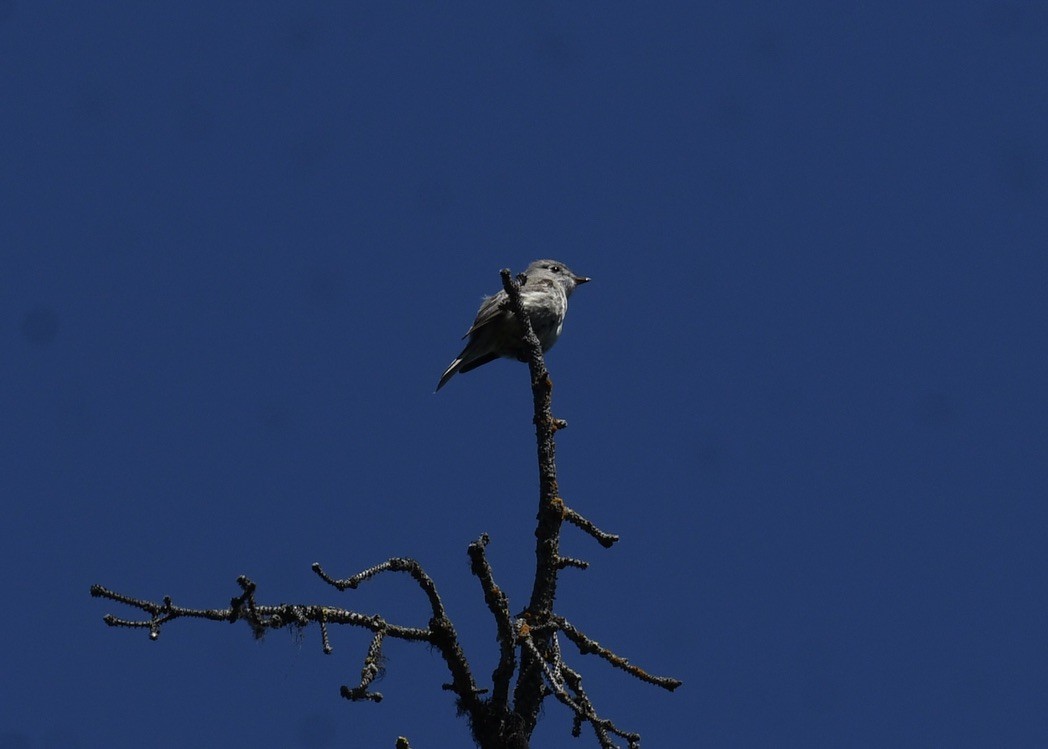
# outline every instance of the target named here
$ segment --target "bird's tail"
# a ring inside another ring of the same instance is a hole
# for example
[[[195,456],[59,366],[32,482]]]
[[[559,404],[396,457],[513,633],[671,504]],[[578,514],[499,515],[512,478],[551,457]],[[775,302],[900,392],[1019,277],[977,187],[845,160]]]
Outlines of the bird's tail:
[[[439,391],[459,370],[463,362],[463,358],[460,356],[453,361],[441,377],[437,386],[435,392]]]

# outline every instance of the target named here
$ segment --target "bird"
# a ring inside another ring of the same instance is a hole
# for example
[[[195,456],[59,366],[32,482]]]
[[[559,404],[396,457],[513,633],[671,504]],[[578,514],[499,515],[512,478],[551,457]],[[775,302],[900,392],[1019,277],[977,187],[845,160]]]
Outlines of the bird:
[[[507,308],[508,297],[504,289],[484,299],[472,325],[463,337],[469,339],[463,350],[441,376],[435,392],[440,390],[455,374],[468,372],[498,358],[510,358],[526,362],[527,354],[523,339],[523,327],[511,310]],[[590,282],[590,278],[577,275],[561,262],[547,259],[533,261],[524,272],[520,288],[523,307],[527,312],[543,352],[549,351],[561,334],[567,309],[568,300],[578,285]]]

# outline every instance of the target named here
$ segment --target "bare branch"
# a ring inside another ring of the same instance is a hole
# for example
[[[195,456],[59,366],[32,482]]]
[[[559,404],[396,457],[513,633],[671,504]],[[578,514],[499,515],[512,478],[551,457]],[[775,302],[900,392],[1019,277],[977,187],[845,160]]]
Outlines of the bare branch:
[[[535,643],[529,635],[521,639],[523,647],[539,665],[554,697],[569,708],[575,714],[575,721],[586,721],[592,724],[602,749],[618,749],[607,734],[612,733],[625,739],[629,742],[631,749],[639,745],[640,738],[639,734],[627,732],[620,729],[610,720],[601,718],[596,714],[587,698],[583,701],[574,699],[566,692],[563,672],[566,667],[558,657],[553,664],[542,656]],[[577,682],[581,688],[581,678]],[[555,634],[551,639],[556,640]]]
[[[513,281],[508,270],[502,270],[501,277],[512,311],[522,324],[532,386],[534,406],[533,421],[536,427],[540,486],[536,552],[537,570],[528,610],[535,617],[551,610],[556,590],[556,577],[560,527],[563,520],[562,503],[557,502],[559,495],[555,458],[554,421],[551,410],[552,383],[545,365],[541,347],[521,298],[519,284]]]
[[[565,505],[563,508],[563,514],[564,520],[576,526],[595,539],[605,548],[609,548],[619,540],[619,536],[615,534],[606,533],[595,526],[594,524],[574,510]]]
[[[585,570],[589,568],[589,564],[587,561],[576,558],[562,556],[558,558],[557,565],[559,570],[569,567]]]
[[[319,563],[313,563],[312,570],[326,582],[340,590],[355,589],[360,583],[386,571],[400,571],[409,573],[418,584],[429,600],[432,614],[429,624],[429,641],[439,650],[452,675],[452,689],[458,696],[461,708],[472,713],[478,708],[477,696],[478,690],[470,670],[467,658],[461,648],[453,625],[447,615],[434,583],[415,559],[394,557],[348,578],[336,579],[328,575]]]
[[[322,616],[319,623],[321,633],[322,649],[325,655],[330,655],[333,651],[333,647],[331,646],[327,627],[326,616]]]
[[[582,676],[565,664],[561,668],[567,685],[574,692],[576,701],[586,711],[590,713],[594,712],[593,708],[588,696],[582,687]],[[594,730],[597,735],[598,741],[607,740],[606,730],[611,730],[621,737],[627,739],[630,749],[639,749],[641,736],[636,733],[619,732],[614,726],[603,728],[596,723],[592,723]],[[582,716],[576,715],[573,725],[573,735],[577,737],[581,731]]]
[[[551,412],[552,383],[545,365],[540,343],[534,332],[530,318],[521,300],[519,282],[512,279],[509,271],[504,269],[500,273],[511,310],[523,326],[533,397],[533,421],[535,425],[539,472],[539,505],[536,532],[536,569],[532,592],[524,617],[529,624],[543,624],[549,615],[555,598],[559,563],[559,537],[563,516],[563,504],[560,500],[556,472],[554,435],[558,425]],[[537,721],[542,698],[541,668],[530,660],[534,657],[528,648],[522,652],[521,668],[514,693],[514,709],[525,722],[527,735],[531,733]],[[536,652],[541,651],[545,646],[540,639]]]
[[[360,583],[367,580],[384,571],[401,571],[408,572],[416,581],[427,596],[431,606],[433,616],[442,618],[446,616],[443,606],[433,581],[424,571],[419,563],[415,559],[394,557],[385,562],[367,569],[349,578],[341,579],[333,579],[324,571],[318,562],[313,563],[312,568],[314,572],[326,582],[332,585],[341,591],[348,589],[356,589]]]
[[[106,615],[103,619],[108,626],[120,627],[149,628],[151,639],[157,640],[161,625],[179,618],[195,618],[216,621],[234,622],[239,619],[245,619],[256,634],[289,626],[304,626],[312,622],[356,626],[376,631],[383,629],[388,636],[403,640],[432,642],[432,634],[429,630],[390,624],[379,616],[369,616],[344,609],[317,605],[284,604],[278,605],[260,605],[246,602],[224,609],[195,609],[174,605],[168,596],[158,603],[117,593],[99,585],[92,585],[91,596],[117,601],[150,614],[147,620],[128,620]],[[234,602],[242,601],[242,597],[237,597]]]
[[[450,620],[445,617],[439,618],[435,617],[430,620],[431,640],[436,648],[440,651],[452,676],[452,686],[459,699],[459,704],[462,709],[469,712],[475,721],[477,718],[477,712],[480,707],[478,699],[479,691],[471,673],[468,661],[458,642],[457,635]]]
[[[489,542],[488,534],[484,534],[469,546],[472,573],[480,580],[486,603],[495,620],[500,651],[499,661],[492,675],[493,683],[492,707],[497,710],[505,710],[507,706],[509,682],[516,668],[515,649],[515,629],[510,613],[508,599],[504,592],[495,584],[492,569],[486,557],[485,548]]]
[[[381,672],[381,647],[384,635],[384,630],[377,630],[374,636],[366,654],[361,674],[361,681],[357,687],[351,688],[345,685],[341,687],[340,692],[343,697],[352,701],[370,700],[378,703],[384,698],[380,692],[369,692],[367,688]]]
[[[683,683],[679,680],[668,677],[655,676],[632,664],[626,659],[617,655],[603,647],[596,641],[588,637],[563,618],[555,615],[551,618],[566,636],[575,643],[581,654],[596,654],[614,666],[645,682],[673,691]]]

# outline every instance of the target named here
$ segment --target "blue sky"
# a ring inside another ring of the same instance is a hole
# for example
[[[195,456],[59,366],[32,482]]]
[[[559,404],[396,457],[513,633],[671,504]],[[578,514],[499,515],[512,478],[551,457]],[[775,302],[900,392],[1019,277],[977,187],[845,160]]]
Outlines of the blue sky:
[[[247,573],[265,601],[329,602],[412,625],[426,622],[425,602],[408,581],[389,576],[339,595],[310,573],[312,561],[345,576],[395,555],[417,557],[434,577],[482,680],[496,664],[494,628],[469,569],[465,546],[485,531],[496,576],[518,610],[529,595],[537,488],[526,367],[498,361],[432,391],[499,270],[550,256],[595,279],[574,296],[563,337],[549,356],[556,414],[571,422],[557,444],[565,500],[624,541],[609,552],[569,529],[563,546],[593,566],[563,573],[559,612],[593,637],[651,671],[685,680],[674,695],[638,683],[590,657],[574,657],[598,710],[645,737],[644,746],[1031,746],[1048,744],[1047,396],[1048,162],[1048,6],[1031,2],[754,3],[349,3],[61,3],[0,0],[0,364],[3,624],[0,747],[189,746],[390,747],[403,734],[417,747],[469,746],[434,651],[390,642],[382,705],[346,703],[337,687],[357,680],[368,636],[336,630],[333,656],[322,656],[317,632],[252,641],[246,629],[179,621],[156,641],[101,624],[118,606],[87,597],[90,583],[188,605],[223,606]],[[591,734],[573,743],[568,714],[548,704],[535,739],[538,746],[596,746]]]

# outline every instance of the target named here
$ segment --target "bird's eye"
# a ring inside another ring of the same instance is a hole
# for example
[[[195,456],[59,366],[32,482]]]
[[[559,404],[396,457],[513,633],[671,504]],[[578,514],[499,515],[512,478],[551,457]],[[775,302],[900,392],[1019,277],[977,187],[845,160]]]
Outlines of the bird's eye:
[[[548,267],[550,271],[555,273],[559,273],[561,271],[561,267],[557,265],[552,265]]]

